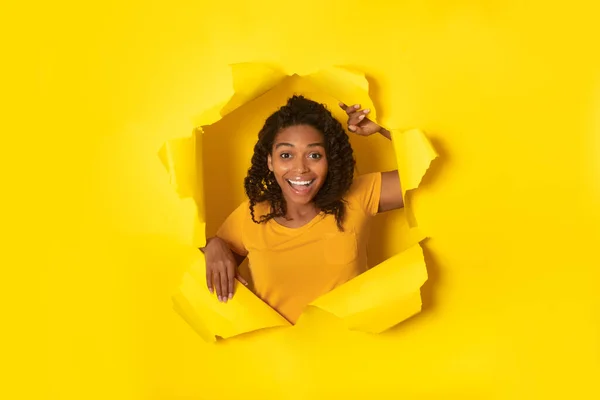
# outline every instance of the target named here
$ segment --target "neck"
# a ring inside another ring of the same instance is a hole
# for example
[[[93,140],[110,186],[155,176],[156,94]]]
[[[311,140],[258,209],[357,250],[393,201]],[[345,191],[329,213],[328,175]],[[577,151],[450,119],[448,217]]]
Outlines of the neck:
[[[317,208],[313,202],[306,204],[295,204],[288,201],[286,205],[287,210],[286,217],[287,219],[296,220],[302,220],[306,218],[311,218],[315,216],[318,212]]]

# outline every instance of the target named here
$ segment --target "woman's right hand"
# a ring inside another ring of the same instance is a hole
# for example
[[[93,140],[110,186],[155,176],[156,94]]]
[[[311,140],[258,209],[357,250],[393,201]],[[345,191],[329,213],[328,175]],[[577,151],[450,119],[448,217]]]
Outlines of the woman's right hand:
[[[233,297],[234,287],[234,279],[237,279],[246,286],[247,282],[241,277],[237,271],[238,263],[233,253],[226,243],[218,237],[214,237],[209,240],[207,244],[202,250],[205,255],[206,263],[206,277],[208,289],[213,294],[215,290],[219,301],[225,302]]]

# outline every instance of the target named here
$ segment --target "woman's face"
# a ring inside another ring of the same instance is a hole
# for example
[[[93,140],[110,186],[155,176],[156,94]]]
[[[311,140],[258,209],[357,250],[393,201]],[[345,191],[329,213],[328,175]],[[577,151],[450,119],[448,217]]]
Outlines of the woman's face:
[[[285,128],[276,135],[271,153],[268,157],[268,167],[273,173],[282,191],[286,202],[304,205],[310,203],[323,185],[327,176],[328,168],[323,134],[310,125],[298,125]]]

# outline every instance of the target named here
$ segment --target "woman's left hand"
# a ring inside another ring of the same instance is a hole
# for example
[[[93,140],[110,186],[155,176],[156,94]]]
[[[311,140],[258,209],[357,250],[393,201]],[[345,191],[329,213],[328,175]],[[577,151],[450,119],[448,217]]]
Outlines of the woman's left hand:
[[[370,120],[367,116],[370,111],[370,109],[361,110],[359,103],[352,106],[348,106],[340,102],[339,105],[348,115],[348,130],[362,136],[368,136],[381,131],[382,127],[376,123]]]

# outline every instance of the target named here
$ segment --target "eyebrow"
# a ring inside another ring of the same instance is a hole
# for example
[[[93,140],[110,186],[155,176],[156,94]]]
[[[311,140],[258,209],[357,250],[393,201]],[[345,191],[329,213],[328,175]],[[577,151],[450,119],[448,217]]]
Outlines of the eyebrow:
[[[291,147],[295,147],[293,144],[285,142],[280,142],[275,145],[276,150],[277,149],[284,146]],[[319,142],[315,142],[317,143],[312,143],[307,146],[308,147],[324,147],[324,144]]]

